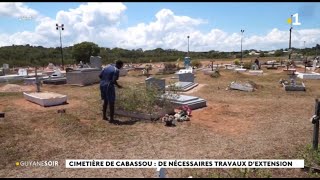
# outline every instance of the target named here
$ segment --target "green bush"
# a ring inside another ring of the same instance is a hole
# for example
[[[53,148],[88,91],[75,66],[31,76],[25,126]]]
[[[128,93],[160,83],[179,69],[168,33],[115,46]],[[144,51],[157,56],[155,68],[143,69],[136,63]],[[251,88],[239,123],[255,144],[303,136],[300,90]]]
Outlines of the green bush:
[[[252,62],[244,62],[243,64],[243,68],[247,69],[251,69],[252,64],[250,63]]]
[[[174,71],[177,67],[175,63],[164,63],[164,69],[167,70],[173,70],[174,68]]]
[[[217,78],[221,76],[219,71],[216,71],[210,75],[210,77],[215,78]]]
[[[240,60],[239,59],[235,59],[234,62],[235,65],[240,65]]]
[[[144,85],[142,86],[129,86],[120,90],[116,91],[117,96],[117,100],[115,104],[115,108],[121,110],[122,110],[139,113],[147,113],[152,114],[150,113],[158,112],[163,109],[169,109],[173,107],[167,98],[161,98],[160,100],[160,96],[164,93],[155,88],[156,87],[148,87],[148,91]]]
[[[192,68],[193,67],[197,67],[198,68],[202,66],[202,63],[198,60],[192,60],[191,63]]]

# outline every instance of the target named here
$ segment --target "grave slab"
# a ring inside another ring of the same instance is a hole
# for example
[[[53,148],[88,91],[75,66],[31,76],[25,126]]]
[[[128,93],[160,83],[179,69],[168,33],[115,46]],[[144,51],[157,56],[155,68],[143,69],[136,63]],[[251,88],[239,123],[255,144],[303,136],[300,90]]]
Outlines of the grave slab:
[[[192,89],[197,86],[198,86],[198,83],[188,82],[176,82],[176,83],[171,86],[178,88],[177,89],[178,91],[182,91],[183,92],[188,91]],[[170,90],[170,85],[169,85],[165,87],[167,88],[166,89]]]
[[[50,84],[57,85],[66,84],[67,82],[66,78],[64,77],[62,78],[53,78],[49,79],[51,78],[43,80],[43,84]]]
[[[206,101],[204,99],[193,96],[183,95],[170,95],[166,93],[167,94],[162,95],[162,98],[166,97],[174,106],[179,107],[184,105],[188,105],[192,110],[194,109],[203,108],[201,107],[206,107]]]
[[[46,107],[58,105],[65,104],[67,101],[67,96],[65,95],[60,94],[51,92],[39,92],[29,93],[23,92],[24,98],[27,100],[40,105],[44,107]]]
[[[254,88],[251,84],[247,83],[232,82],[229,87],[230,87],[230,89],[240,90],[242,91],[253,92],[254,90]]]
[[[244,72],[248,69],[239,68],[235,68],[234,71],[237,72]]]
[[[263,74],[263,70],[249,70],[249,74],[254,75],[262,75]]]
[[[298,78],[303,79],[314,79],[315,80],[320,79],[320,73],[310,72],[312,73],[304,73],[296,72]]]

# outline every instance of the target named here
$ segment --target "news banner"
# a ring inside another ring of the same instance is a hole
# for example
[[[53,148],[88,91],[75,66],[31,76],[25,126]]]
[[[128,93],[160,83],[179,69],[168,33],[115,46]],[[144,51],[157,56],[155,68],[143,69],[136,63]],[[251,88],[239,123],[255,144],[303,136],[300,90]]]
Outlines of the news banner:
[[[304,160],[299,159],[293,160],[274,160],[266,159],[256,160],[258,159],[250,160],[103,160],[95,159],[91,160],[79,159],[67,159],[66,162],[66,168],[304,168]]]

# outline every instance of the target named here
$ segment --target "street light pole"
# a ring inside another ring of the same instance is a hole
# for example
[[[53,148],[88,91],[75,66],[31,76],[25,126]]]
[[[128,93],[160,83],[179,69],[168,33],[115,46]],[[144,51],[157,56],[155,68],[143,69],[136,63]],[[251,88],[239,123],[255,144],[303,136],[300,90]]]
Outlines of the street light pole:
[[[292,24],[292,14],[291,17],[291,25],[290,30],[289,43],[289,62],[291,59],[291,39],[292,27],[293,29]]]
[[[188,54],[187,54],[189,58],[189,40],[190,36],[187,36],[188,40]]]
[[[64,24],[61,24],[60,27],[57,23],[56,26],[56,30],[59,30],[60,34],[60,43],[61,51],[62,65],[62,69],[64,69],[64,65],[63,54],[62,44],[61,35],[61,30],[64,30]]]
[[[241,29],[241,64],[243,61],[242,60],[243,56],[242,51],[242,38],[244,30]]]

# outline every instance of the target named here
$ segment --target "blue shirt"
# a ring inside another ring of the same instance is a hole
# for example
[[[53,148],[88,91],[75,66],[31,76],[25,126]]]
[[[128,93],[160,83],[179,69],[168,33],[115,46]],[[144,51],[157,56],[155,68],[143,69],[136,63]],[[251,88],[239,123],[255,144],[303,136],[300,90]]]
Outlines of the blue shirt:
[[[112,64],[108,66],[103,69],[99,76],[101,80],[100,81],[100,86],[107,86],[109,85],[114,86],[115,81],[118,80],[119,76],[119,69],[113,64]]]

